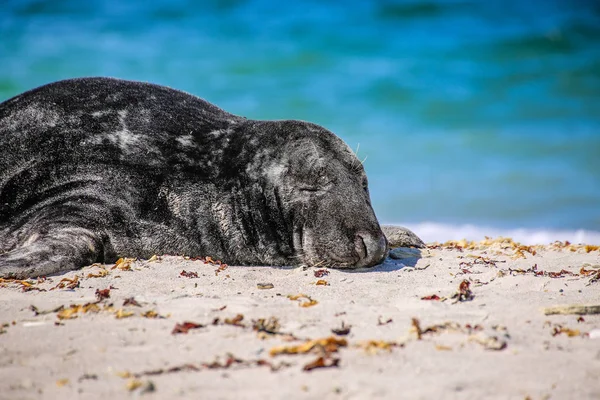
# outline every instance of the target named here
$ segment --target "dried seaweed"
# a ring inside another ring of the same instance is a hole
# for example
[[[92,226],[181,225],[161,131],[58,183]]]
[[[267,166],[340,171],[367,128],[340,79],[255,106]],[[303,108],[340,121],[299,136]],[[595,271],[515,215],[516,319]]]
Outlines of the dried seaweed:
[[[197,278],[199,277],[197,272],[182,270],[179,275],[183,277],[192,278]]]
[[[556,306],[544,308],[543,311],[545,315],[568,314],[582,315],[593,314],[600,314],[600,305],[593,305],[571,304],[573,305]]]
[[[74,277],[70,279],[65,277],[61,279],[57,285],[49,289],[49,290],[62,289],[68,289],[72,290],[79,287],[80,286],[79,275],[75,275]]]
[[[112,268],[111,266],[111,270],[118,269],[122,271],[131,271],[132,269],[132,263],[136,261],[136,259],[134,258],[121,258],[116,261],[116,262]]]
[[[330,274],[330,271],[325,269],[321,269],[314,271],[314,276],[317,278],[321,278]]]
[[[98,301],[102,301],[102,300],[110,298],[110,288],[106,288],[108,289],[101,289],[103,290],[97,289],[95,293],[95,294]]]
[[[245,327],[245,326],[242,322],[242,321],[244,318],[245,317],[241,314],[237,314],[234,318],[227,318],[224,320],[224,324],[236,326],[241,327]]]
[[[205,325],[192,322],[188,321],[184,321],[186,322],[176,324],[171,333],[171,334],[175,335],[176,334],[187,334],[189,330],[202,328],[206,326]]]
[[[75,304],[72,305],[68,308],[64,308],[57,312],[57,318],[61,320],[68,319],[72,319],[77,318],[77,314],[82,313],[86,313],[90,312],[97,313],[102,311],[96,302],[94,303],[87,303],[83,305]]]
[[[64,309],[64,305],[61,305],[53,309],[40,311],[36,306],[32,305],[30,306],[30,310],[34,312],[34,316],[43,315],[52,313],[56,313],[63,310]]]
[[[434,295],[430,295],[422,297],[421,296],[421,300],[425,300],[440,301],[445,301],[446,299],[445,297],[441,297],[436,294],[432,294]]]
[[[569,337],[584,337],[588,336],[588,333],[583,333],[578,329],[571,329],[562,325],[558,324],[555,324],[552,328],[551,335],[554,336],[565,334]]]
[[[474,295],[470,289],[470,282],[467,280],[463,280],[459,285],[459,287],[456,293],[451,296],[452,299],[455,299],[455,303],[458,302],[471,301],[474,297]]]
[[[279,334],[280,324],[278,319],[274,317],[271,317],[267,319],[262,318],[252,321],[252,329],[258,332],[263,332],[269,334]]]
[[[375,354],[381,351],[391,352],[392,348],[397,347],[403,347],[403,344],[398,343],[394,342],[379,340],[369,340],[361,342],[356,346],[363,349],[370,354]]]
[[[110,274],[110,272],[103,267],[101,267],[101,268],[98,272],[94,273],[87,273],[89,274],[85,277],[88,278],[99,278],[104,277]]]
[[[131,298],[126,298],[123,303],[123,306],[128,306],[128,305],[140,307],[142,306],[136,301],[134,297],[129,297]]]
[[[315,369],[324,368],[339,367],[340,358],[333,358],[320,356],[313,361],[303,366],[303,371],[307,372]]]
[[[271,283],[257,283],[257,288],[259,289],[266,290],[274,288],[274,285]]]
[[[337,352],[340,347],[346,347],[347,343],[346,339],[331,336],[326,338],[311,340],[299,345],[283,346],[277,346],[272,348],[269,353],[271,356],[275,356],[283,354],[303,354],[313,352],[328,354],[329,353]]]
[[[297,295],[290,295],[286,296],[291,300],[294,301],[298,300],[299,302],[299,306],[302,307],[311,307],[317,304],[318,304],[318,302],[307,295],[303,294],[299,294]],[[304,299],[307,301],[302,301],[302,299]]]
[[[352,325],[346,325],[344,321],[341,322],[341,327],[339,328],[335,328],[331,329],[331,332],[337,335],[342,336],[348,335],[350,332]]]

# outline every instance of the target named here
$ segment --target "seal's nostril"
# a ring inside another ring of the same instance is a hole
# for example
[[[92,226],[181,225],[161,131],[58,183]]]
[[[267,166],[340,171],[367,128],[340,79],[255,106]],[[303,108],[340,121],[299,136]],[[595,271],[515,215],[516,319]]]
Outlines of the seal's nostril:
[[[356,251],[360,258],[356,265],[359,267],[372,266],[381,262],[385,256],[387,248],[387,243],[385,237],[383,234],[375,236],[367,233],[361,233],[356,235]]]
[[[358,234],[356,237],[356,242],[355,240],[356,246],[356,250],[360,258],[363,259],[367,258],[369,254],[368,248],[362,235]]]

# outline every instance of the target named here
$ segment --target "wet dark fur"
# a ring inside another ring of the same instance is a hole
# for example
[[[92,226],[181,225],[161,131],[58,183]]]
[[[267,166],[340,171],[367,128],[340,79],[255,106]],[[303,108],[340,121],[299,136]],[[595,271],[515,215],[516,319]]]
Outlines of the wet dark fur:
[[[201,99],[179,91],[151,84],[104,78],[85,78],[56,82],[27,92],[0,104],[0,254],[0,276],[31,277],[73,269],[95,262],[112,262],[120,256],[148,258],[154,254],[183,254],[193,256],[210,256],[231,264],[252,265],[323,265],[350,268],[376,265],[386,256],[387,244],[371,207],[364,170],[355,156],[337,136],[317,125],[298,121],[255,121],[232,115]]]

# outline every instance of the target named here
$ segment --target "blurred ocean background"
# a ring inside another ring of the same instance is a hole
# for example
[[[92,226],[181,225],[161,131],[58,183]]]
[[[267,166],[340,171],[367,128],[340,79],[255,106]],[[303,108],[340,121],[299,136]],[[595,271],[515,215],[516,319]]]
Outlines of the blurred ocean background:
[[[347,1],[187,0],[122,1],[98,0],[3,0],[0,6],[0,101],[42,84],[71,77],[108,76],[159,83],[195,94],[233,113],[255,119],[301,119],[321,124],[343,138],[365,161],[374,208],[381,223],[401,223],[413,229],[427,241],[507,235],[530,244],[562,240],[600,244],[600,2],[575,0],[432,1]]]

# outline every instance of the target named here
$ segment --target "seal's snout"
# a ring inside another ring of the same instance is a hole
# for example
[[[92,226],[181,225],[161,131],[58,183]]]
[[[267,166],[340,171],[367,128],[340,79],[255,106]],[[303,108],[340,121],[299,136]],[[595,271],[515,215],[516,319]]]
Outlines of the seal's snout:
[[[359,261],[354,265],[358,268],[365,267],[371,267],[382,262],[386,255],[387,251],[387,242],[385,237],[383,234],[375,235],[369,233],[363,232],[356,235],[356,249],[357,253],[360,257]]]

